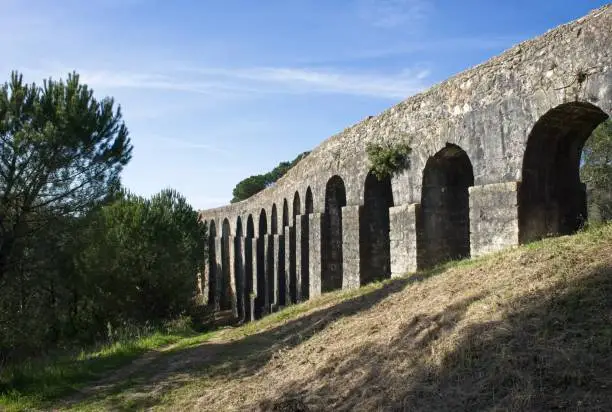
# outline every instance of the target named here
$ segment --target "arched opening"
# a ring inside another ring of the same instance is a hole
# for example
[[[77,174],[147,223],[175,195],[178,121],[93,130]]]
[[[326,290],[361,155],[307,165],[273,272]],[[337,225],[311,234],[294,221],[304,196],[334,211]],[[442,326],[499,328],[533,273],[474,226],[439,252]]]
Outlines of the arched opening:
[[[468,188],[474,184],[473,168],[467,153],[457,145],[447,143],[446,147],[428,159],[423,174],[421,201],[422,220],[420,229],[417,234],[417,258],[419,268],[428,268],[447,261],[466,258],[470,256],[469,194]]]
[[[296,216],[297,216],[301,214],[301,207],[300,196],[298,191],[296,191],[294,195],[293,202],[293,216],[292,214],[293,221],[292,219],[294,226],[296,221]]]
[[[301,247],[301,260],[302,264],[301,269],[301,295],[303,301],[309,299],[310,286],[309,273],[309,251],[310,241],[309,237],[310,231],[309,221],[308,215],[314,213],[314,208],[312,191],[309,185],[306,190],[305,199],[305,213],[306,217],[302,226]]]
[[[267,299],[266,295],[267,291],[266,272],[267,265],[266,258],[266,249],[265,244],[266,240],[265,236],[267,232],[267,218],[265,209],[262,209],[260,213],[259,222],[259,231],[258,233],[259,237],[257,245],[257,296],[255,306],[256,317],[259,318],[264,314]]]
[[[236,298],[238,319],[241,321],[245,319],[246,309],[245,311],[244,289],[245,287],[244,282],[245,268],[243,258],[244,257],[243,250],[243,230],[241,217],[238,215],[236,223],[236,234],[234,240],[234,255],[235,259],[234,276],[234,282],[236,290]]]
[[[253,217],[250,213],[247,219],[247,224],[246,237],[249,238],[254,238],[255,234],[254,227]]]
[[[298,228],[296,222],[301,213],[301,206],[299,192],[296,191],[293,198],[292,217],[292,222],[294,230],[290,231],[290,241],[289,260],[290,264],[289,273],[290,282],[289,293],[291,302],[297,302],[298,298],[298,286],[297,279],[298,281],[297,239],[301,239],[301,233],[297,233],[298,229],[303,230],[301,226]]]
[[[287,291],[288,273],[286,272],[290,269],[285,267],[285,253],[290,251],[285,251],[285,237],[286,233],[285,230],[289,225],[289,212],[287,199],[283,199],[282,221],[282,225],[280,233],[281,237],[278,244],[278,260],[279,258],[278,267],[277,279],[278,291],[278,303],[281,307],[287,305]]]
[[[309,214],[314,212],[313,201],[313,197],[312,192],[310,187],[308,187],[306,192],[305,199],[305,213]]]
[[[274,255],[274,239],[271,235],[268,240],[267,249],[267,265],[266,272],[268,283],[267,282],[268,300],[269,310],[271,311],[276,309],[277,301],[277,289],[279,284],[278,277],[278,273],[273,272],[275,268]],[[271,234],[274,235],[278,234],[278,216],[276,203],[274,203],[271,210]]]
[[[322,245],[322,271],[321,288],[322,292],[327,292],[342,288],[343,268],[343,245],[342,222],[342,207],[346,206],[346,192],[344,182],[339,176],[335,175],[328,182],[326,186],[325,199],[325,210]]]
[[[221,262],[221,272],[219,289],[220,291],[219,298],[220,310],[227,310],[231,309],[231,302],[232,296],[230,279],[231,275],[230,266],[232,264],[230,261],[230,224],[227,218],[222,222]]]
[[[209,279],[208,300],[209,304],[214,305],[215,303],[215,298],[217,283],[217,274],[218,270],[215,244],[216,236],[216,225],[214,220],[211,220],[209,225],[208,248],[209,272]]]
[[[245,249],[245,286],[244,291],[245,313],[245,319],[248,321],[254,318],[254,302],[252,302],[252,294],[254,293],[253,282],[254,277],[253,256],[253,243],[255,235],[253,218],[251,214],[248,215],[246,228]]]
[[[289,226],[289,212],[287,199],[284,199],[283,203],[283,207],[282,224],[283,228]]]
[[[596,106],[583,102],[573,102],[560,105],[550,110],[537,121],[529,135],[523,161],[522,178],[519,193],[519,243],[526,243],[549,236],[571,234],[580,228],[587,218],[587,206],[586,187],[580,180],[580,161],[583,146],[595,128],[609,116]]]
[[[390,233],[389,208],[393,206],[393,196],[390,176],[380,180],[371,172],[366,177],[364,188],[364,203],[360,225],[360,280],[361,286],[377,280],[389,278],[391,274],[390,261]]]
[[[278,225],[277,227],[278,221],[278,217],[276,204],[273,204],[271,212],[271,223],[270,221],[271,227],[271,234],[278,234]]]

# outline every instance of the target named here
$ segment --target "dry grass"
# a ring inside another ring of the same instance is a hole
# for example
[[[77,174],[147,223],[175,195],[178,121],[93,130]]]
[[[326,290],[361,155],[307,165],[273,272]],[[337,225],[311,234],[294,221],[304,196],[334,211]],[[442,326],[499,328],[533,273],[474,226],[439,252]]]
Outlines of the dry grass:
[[[226,330],[202,345],[192,341],[157,358],[143,370],[109,390],[73,407],[80,409],[110,409],[147,408],[177,410],[265,410],[288,411],[317,410],[421,410],[425,411],[498,410],[574,410],[579,411],[612,410],[612,225],[577,235],[555,239],[422,274],[421,280],[399,279],[356,292],[330,295],[245,327]]]

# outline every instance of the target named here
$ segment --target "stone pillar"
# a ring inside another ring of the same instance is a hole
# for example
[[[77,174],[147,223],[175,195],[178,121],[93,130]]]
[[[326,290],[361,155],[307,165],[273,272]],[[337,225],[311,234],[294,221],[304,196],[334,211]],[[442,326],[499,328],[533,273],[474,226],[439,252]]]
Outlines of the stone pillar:
[[[221,296],[223,284],[223,278],[222,280],[223,273],[222,250],[223,243],[222,241],[222,237],[215,237],[214,241],[215,253],[215,282],[214,305],[214,311],[220,311]]]
[[[398,277],[417,270],[417,232],[420,226],[420,204],[407,204],[389,208],[390,228],[390,241],[391,277]]]
[[[246,238],[245,251],[251,251],[248,255],[246,276],[245,279],[248,286],[246,296],[247,314],[247,321],[255,321],[255,301],[257,294],[257,248],[258,238]]]
[[[470,223],[470,251],[472,258],[503,249],[510,246],[519,245],[518,193],[520,182],[509,182],[469,187]]]
[[[342,208],[342,244],[343,272],[342,289],[348,289],[359,288],[360,284],[360,221],[362,210],[362,206],[346,206]]]
[[[273,301],[271,302],[273,310],[276,311],[280,306],[284,305],[282,293],[286,287],[286,285],[282,278],[284,278],[284,236],[276,234],[272,236],[272,242],[273,246],[272,251],[273,256],[272,259],[272,282],[271,282],[273,289]]]
[[[309,271],[303,269],[303,264],[307,264],[307,262],[303,262],[302,255],[302,244],[303,226],[304,224],[308,225],[308,216],[298,215],[295,217],[294,240],[293,246],[295,254],[295,279],[296,283],[295,288],[296,294],[295,299],[296,303],[304,300],[302,290],[305,278],[303,278],[304,273]]]
[[[206,283],[208,290],[207,296],[206,297],[207,305],[214,309],[215,305],[216,283],[217,273],[216,254],[215,245],[215,237],[210,237],[208,241],[208,255],[206,261],[206,277],[207,275]]]
[[[309,273],[310,268],[309,265],[310,236],[309,225],[309,214],[305,215],[300,215],[296,217],[295,239],[296,257],[296,279],[297,283],[296,287],[297,295],[296,297],[298,302],[304,301],[309,299],[310,282]]]
[[[236,319],[238,316],[237,293],[236,276],[236,265],[235,240],[235,236],[229,234],[228,239],[228,261],[229,267],[224,271],[229,277],[227,285],[229,286],[228,290],[229,296],[228,296],[230,305],[232,312],[232,316]]]
[[[235,294],[237,306],[237,319],[242,322],[246,320],[245,287],[245,237],[235,237],[234,242],[234,246],[235,254],[234,258],[235,276]]]
[[[289,305],[295,302],[295,293],[294,293],[296,285],[295,268],[295,229],[291,226],[286,226],[284,229],[284,260],[285,292],[285,305]]]
[[[254,260],[255,264],[254,273],[255,316],[258,319],[267,312],[268,303],[267,282],[267,275],[268,261],[267,254],[268,250],[267,235],[263,235],[255,239],[255,247]]]
[[[263,302],[264,314],[271,313],[271,310],[275,295],[274,282],[274,272],[273,274],[274,262],[273,258],[274,254],[274,250],[273,235],[265,234],[264,237],[264,284],[263,290],[265,290]]]
[[[321,257],[322,245],[322,231],[324,223],[324,214],[320,213],[314,213],[309,215],[309,253],[308,257],[309,263],[309,298],[312,298],[321,295],[322,255]]]

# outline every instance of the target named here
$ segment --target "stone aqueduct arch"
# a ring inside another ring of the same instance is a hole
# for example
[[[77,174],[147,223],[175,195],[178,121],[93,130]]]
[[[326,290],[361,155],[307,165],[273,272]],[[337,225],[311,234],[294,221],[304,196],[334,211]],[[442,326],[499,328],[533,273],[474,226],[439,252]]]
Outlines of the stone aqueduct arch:
[[[288,303],[304,300],[336,288],[352,288],[377,279],[400,275],[452,259],[478,256],[549,235],[572,233],[585,217],[585,190],[579,179],[578,168],[582,146],[594,128],[612,114],[612,4],[512,48],[489,61],[457,75],[374,116],[369,117],[326,140],[271,187],[242,202],[200,212],[200,217],[210,225],[210,253],[203,278],[205,297],[217,310],[231,307],[238,318],[249,321]],[[386,182],[380,182],[371,175],[365,151],[367,142],[402,142],[411,145],[410,168]]]

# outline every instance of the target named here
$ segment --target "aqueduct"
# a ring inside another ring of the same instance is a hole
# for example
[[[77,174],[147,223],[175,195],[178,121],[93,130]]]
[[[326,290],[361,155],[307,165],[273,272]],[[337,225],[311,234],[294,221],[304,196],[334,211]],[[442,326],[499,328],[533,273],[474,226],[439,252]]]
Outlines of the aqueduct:
[[[574,22],[558,27],[537,38],[518,44],[499,56],[447,80],[349,128],[323,142],[273,186],[244,201],[199,213],[209,226],[209,254],[202,280],[205,297],[217,310],[232,310],[239,319],[250,320],[290,303],[301,301],[331,290],[356,287],[376,280],[400,275],[450,260],[478,256],[550,235],[573,233],[586,216],[586,194],[578,173],[582,147],[592,131],[612,113],[612,5],[607,5]],[[380,182],[370,171],[365,149],[368,142],[407,143],[412,149],[409,169]]]

